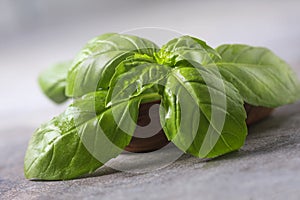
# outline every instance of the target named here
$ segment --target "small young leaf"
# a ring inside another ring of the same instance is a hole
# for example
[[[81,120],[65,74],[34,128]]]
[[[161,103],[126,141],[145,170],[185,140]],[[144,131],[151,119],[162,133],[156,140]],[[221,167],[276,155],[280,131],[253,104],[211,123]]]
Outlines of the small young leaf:
[[[200,64],[206,64],[220,60],[220,56],[214,49],[209,46],[203,41],[193,37],[187,36],[181,36],[183,37],[176,38],[170,41],[165,45],[162,48],[156,55],[158,63],[165,64],[171,66],[182,65],[182,62],[189,65],[189,62],[196,62]]]

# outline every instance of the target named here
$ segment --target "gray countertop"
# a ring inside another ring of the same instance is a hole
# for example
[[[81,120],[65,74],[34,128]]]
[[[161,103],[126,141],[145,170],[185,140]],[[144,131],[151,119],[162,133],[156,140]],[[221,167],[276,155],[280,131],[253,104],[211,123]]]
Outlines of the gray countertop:
[[[177,161],[164,168],[142,173],[134,173],[120,172],[108,167],[101,168],[91,177],[69,181],[45,182],[35,182],[24,179],[23,174],[23,162],[24,152],[33,127],[27,126],[18,126],[1,131],[10,136],[5,137],[5,144],[1,144],[0,149],[1,172],[0,181],[0,192],[3,199],[90,199],[191,199],[218,199],[222,198],[229,199],[299,199],[300,193],[299,187],[300,179],[300,130],[299,126],[300,118],[300,103],[292,105],[277,109],[269,118],[260,123],[253,126],[249,129],[249,134],[245,145],[241,150],[210,161],[206,161],[186,155],[181,156]],[[136,165],[145,161],[140,157],[136,156]],[[131,167],[135,167],[133,162]]]

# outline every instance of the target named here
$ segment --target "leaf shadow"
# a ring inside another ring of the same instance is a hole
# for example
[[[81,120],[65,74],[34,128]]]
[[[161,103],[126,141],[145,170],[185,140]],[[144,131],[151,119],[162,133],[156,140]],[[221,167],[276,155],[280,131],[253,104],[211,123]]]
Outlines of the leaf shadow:
[[[90,178],[102,176],[116,174],[116,173],[120,173],[120,171],[104,165],[104,166],[101,167],[94,172],[90,174],[85,175],[79,178],[80,179],[86,178]]]

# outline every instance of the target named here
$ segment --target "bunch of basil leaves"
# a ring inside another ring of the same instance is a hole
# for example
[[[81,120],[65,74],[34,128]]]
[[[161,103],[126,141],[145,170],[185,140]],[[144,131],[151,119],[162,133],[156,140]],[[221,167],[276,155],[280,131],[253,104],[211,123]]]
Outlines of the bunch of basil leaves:
[[[292,103],[300,99],[300,86],[299,82],[289,66],[268,49],[237,44],[220,46],[214,50],[204,42],[194,37],[184,36],[171,40],[161,48],[149,40],[131,35],[109,33],[97,37],[88,42],[73,61],[60,63],[43,72],[38,79],[44,93],[56,103],[61,103],[70,98],[74,99],[72,103],[64,112],[36,130],[29,144],[25,159],[25,174],[28,179],[59,180],[72,179],[93,172],[111,159],[119,155],[130,142],[135,129],[138,116],[139,107],[142,103],[161,100],[160,118],[163,129],[168,139],[174,143],[182,151],[201,158],[213,158],[238,149],[243,145],[247,134],[246,117],[244,102],[255,106],[274,107]]]

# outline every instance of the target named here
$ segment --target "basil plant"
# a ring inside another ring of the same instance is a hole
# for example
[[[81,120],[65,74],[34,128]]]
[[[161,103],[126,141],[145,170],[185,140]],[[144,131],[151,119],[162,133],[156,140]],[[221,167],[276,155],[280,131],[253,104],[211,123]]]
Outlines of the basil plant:
[[[213,158],[237,150],[243,146],[247,133],[245,103],[256,106],[272,108],[292,103],[300,99],[300,84],[289,65],[266,48],[238,44],[222,45],[214,49],[201,40],[190,36],[183,36],[170,41],[160,48],[154,43],[146,39],[131,35],[108,33],[97,37],[88,42],[73,61],[62,62],[50,68],[42,73],[39,78],[39,83],[44,93],[52,100],[57,103],[61,103],[69,99],[74,99],[63,113],[48,122],[41,125],[35,132],[29,144],[25,159],[25,175],[28,179],[59,180],[73,179],[93,172],[111,159],[119,155],[130,142],[136,128],[140,105],[149,102],[160,101],[160,119],[163,130],[168,140],[173,143],[184,152],[200,158]]]

